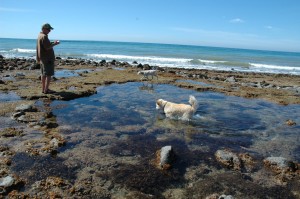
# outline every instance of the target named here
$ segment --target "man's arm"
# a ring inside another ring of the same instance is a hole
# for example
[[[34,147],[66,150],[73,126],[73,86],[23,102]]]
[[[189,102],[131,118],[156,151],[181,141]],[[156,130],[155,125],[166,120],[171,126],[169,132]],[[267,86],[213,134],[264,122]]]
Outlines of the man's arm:
[[[46,35],[43,39],[43,47],[47,50],[49,50],[53,48],[54,46],[59,44],[60,42],[56,40],[57,41],[51,42],[50,41]]]

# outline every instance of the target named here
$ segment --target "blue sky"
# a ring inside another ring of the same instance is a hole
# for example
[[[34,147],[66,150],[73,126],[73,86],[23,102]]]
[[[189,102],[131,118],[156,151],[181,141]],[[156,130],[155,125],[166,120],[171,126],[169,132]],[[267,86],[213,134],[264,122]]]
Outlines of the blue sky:
[[[48,22],[55,28],[50,34],[50,39],[71,40],[127,41],[136,42],[163,43],[225,47],[300,52],[300,0],[294,0],[84,0],[51,0],[47,1],[33,0],[0,0],[0,38],[36,38],[42,24]]]

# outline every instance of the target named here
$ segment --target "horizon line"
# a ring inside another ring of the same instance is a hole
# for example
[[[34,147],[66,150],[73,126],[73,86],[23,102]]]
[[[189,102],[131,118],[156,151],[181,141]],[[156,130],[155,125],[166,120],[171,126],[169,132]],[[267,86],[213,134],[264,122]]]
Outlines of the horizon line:
[[[171,43],[165,43],[149,42],[131,41],[126,41],[108,40],[96,40],[90,39],[92,40],[86,39],[60,39],[60,41],[78,41],[101,42],[114,42],[127,43],[131,43],[150,44],[170,45],[189,46],[201,47],[214,48],[221,48],[236,49],[243,50],[264,51],[273,52],[292,53],[300,53],[300,49],[299,51],[295,51],[291,50],[290,51],[282,50],[275,50],[265,49],[247,48],[236,47],[220,46],[211,46],[195,44],[189,44]],[[4,37],[0,37],[0,39],[14,39],[33,40],[37,40],[34,38],[22,38]]]

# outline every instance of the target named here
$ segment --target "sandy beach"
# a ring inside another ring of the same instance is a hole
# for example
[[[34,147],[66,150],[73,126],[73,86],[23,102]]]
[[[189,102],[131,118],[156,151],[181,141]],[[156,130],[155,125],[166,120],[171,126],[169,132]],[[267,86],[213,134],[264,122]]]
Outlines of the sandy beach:
[[[201,94],[207,92],[220,93],[226,96],[241,97],[246,99],[261,100],[282,108],[292,105],[300,106],[300,76],[296,75],[205,70],[168,68],[114,61],[93,62],[88,60],[60,59],[56,61],[56,72],[61,71],[51,81],[51,89],[57,92],[53,94],[42,94],[39,77],[40,70],[35,65],[34,60],[26,59],[0,59],[0,96],[11,95],[0,103],[1,130],[1,181],[1,196],[30,198],[35,196],[40,197],[46,195],[50,198],[203,198],[218,198],[223,194],[237,198],[300,198],[300,163],[287,157],[278,157],[280,161],[267,158],[268,150],[273,147],[277,150],[284,139],[271,139],[259,145],[259,141],[243,147],[232,142],[221,149],[214,144],[213,150],[206,149],[205,145],[193,143],[198,135],[204,140],[213,139],[207,132],[201,132],[186,124],[179,125],[171,122],[166,126],[162,119],[153,126],[140,121],[140,125],[127,125],[117,130],[111,130],[114,124],[106,124],[106,129],[91,129],[74,125],[59,125],[59,116],[53,114],[51,103],[55,101],[69,101],[91,96],[100,92],[97,88],[115,85],[125,85],[129,83],[137,83],[145,85],[142,89],[153,92],[152,85],[166,85],[176,89],[186,89]],[[158,133],[167,128],[172,135],[191,143],[188,148],[177,153],[178,158],[187,162],[196,162],[184,167],[177,161],[169,171],[162,170],[155,167],[156,152],[164,144],[180,148],[180,143],[170,141],[170,136]],[[299,131],[298,118],[292,116],[288,120],[278,121],[282,128],[295,128],[290,131]],[[142,76],[137,74],[139,70],[157,69],[159,78],[141,80]],[[82,139],[86,145],[101,136],[98,145],[83,150],[75,145]],[[33,106],[32,110],[15,111],[23,104]],[[299,151],[299,146],[291,146],[283,154],[291,150]],[[82,131],[89,132],[90,139],[83,138]],[[150,142],[152,134],[158,135],[155,140]],[[63,104],[56,104],[56,109],[67,105]],[[113,117],[113,113],[106,112],[108,117]],[[218,140],[222,146],[221,134]],[[231,162],[223,156],[231,158]],[[146,132],[143,137],[140,132]],[[12,182],[5,184],[4,180]],[[215,139],[209,143],[216,143]],[[237,146],[240,150],[234,150]]]

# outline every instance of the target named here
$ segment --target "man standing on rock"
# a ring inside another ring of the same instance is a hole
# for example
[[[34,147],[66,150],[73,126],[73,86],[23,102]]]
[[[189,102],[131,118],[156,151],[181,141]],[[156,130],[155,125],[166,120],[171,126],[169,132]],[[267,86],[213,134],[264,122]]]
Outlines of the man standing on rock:
[[[56,41],[52,42],[48,39],[48,35],[53,28],[49,23],[47,23],[42,26],[42,31],[39,33],[37,41],[36,53],[36,60],[38,64],[40,64],[41,68],[41,72],[42,90],[43,93],[46,94],[54,93],[55,91],[50,90],[49,87],[51,79],[51,76],[55,75],[54,74],[54,68],[55,56],[53,47],[59,44],[60,42],[56,40]]]

